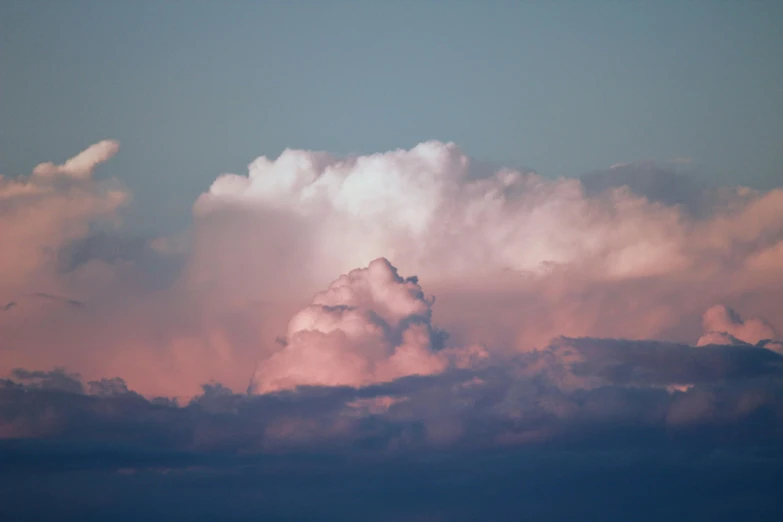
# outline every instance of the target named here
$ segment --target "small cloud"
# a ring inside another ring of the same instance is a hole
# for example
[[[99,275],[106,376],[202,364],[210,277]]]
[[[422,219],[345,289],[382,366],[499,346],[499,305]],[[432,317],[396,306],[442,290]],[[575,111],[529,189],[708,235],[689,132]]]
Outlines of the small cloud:
[[[127,395],[131,393],[128,388],[124,380],[118,377],[109,379],[103,378],[97,381],[92,381],[88,382],[88,394],[91,395],[101,397],[115,397]]]
[[[64,368],[59,368],[49,371],[34,371],[21,368],[17,368],[12,371],[12,378],[19,382],[29,389],[48,390],[79,394],[84,392],[83,386],[80,380],[80,375],[66,372]]]
[[[743,319],[736,311],[723,305],[715,305],[705,312],[702,319],[704,333],[697,342],[697,346],[702,346],[710,344],[749,345],[756,345],[761,341],[777,339],[777,332],[768,322],[759,318]]]
[[[87,179],[91,177],[96,166],[111,159],[119,150],[119,142],[112,140],[104,140],[89,147],[77,155],[69,159],[64,163],[59,165],[49,162],[40,164],[33,170],[33,176],[50,177],[61,175],[78,179]]]

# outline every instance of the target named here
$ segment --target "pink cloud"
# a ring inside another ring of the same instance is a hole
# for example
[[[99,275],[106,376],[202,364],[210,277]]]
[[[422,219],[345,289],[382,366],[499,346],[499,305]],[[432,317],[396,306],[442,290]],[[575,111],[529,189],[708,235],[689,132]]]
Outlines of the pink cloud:
[[[317,151],[287,150],[278,159],[257,158],[244,175],[221,175],[193,206],[193,225],[184,238],[156,238],[149,245],[160,256],[180,256],[184,267],[169,285],[138,285],[146,269],[133,261],[89,260],[70,272],[57,271],[57,251],[88,234],[96,221],[113,221],[131,196],[114,182],[93,179],[94,168],[117,153],[118,143],[105,140],[60,165],[44,163],[25,179],[0,178],[0,235],[3,245],[14,245],[0,260],[0,368],[68,366],[92,379],[119,375],[142,393],[190,396],[206,381],[217,380],[236,390],[244,390],[254,372],[258,392],[304,384],[357,385],[391,380],[404,375],[434,374],[453,367],[473,368],[491,356],[541,349],[559,335],[667,339],[693,343],[700,336],[699,316],[718,301],[767,321],[763,327],[753,321],[708,328],[747,341],[783,329],[783,310],[778,305],[783,286],[783,198],[783,189],[763,193],[737,187],[720,191],[710,213],[695,218],[678,207],[653,202],[622,187],[591,194],[578,179],[550,179],[532,172],[505,169],[477,178],[471,159],[453,144],[431,141],[409,149],[355,157],[339,157]],[[436,308],[414,280],[401,280],[386,258],[406,274],[417,274],[439,301]],[[435,350],[434,324],[450,333],[449,348]],[[287,333],[288,345],[281,348],[274,339]],[[66,300],[35,297],[38,292]]]
[[[22,178],[6,178],[0,175],[0,238],[4,246],[0,262],[0,297],[10,300],[17,300],[19,292],[29,291],[33,285],[41,292],[56,292],[59,286],[55,276],[57,250],[70,241],[88,233],[90,224],[99,219],[113,219],[116,211],[129,201],[129,194],[112,181],[96,181],[91,178],[93,168],[99,163],[108,159],[115,154],[119,145],[115,142],[100,142],[58,167],[49,163],[38,166],[30,177]],[[59,179],[54,174],[63,174]]]
[[[712,344],[737,344],[744,343],[755,345],[764,340],[776,340],[778,336],[774,328],[765,320],[758,318],[743,319],[737,312],[723,305],[715,305],[705,312],[702,319],[704,334],[697,342],[697,347]]]
[[[60,175],[80,179],[90,179],[96,166],[105,162],[112,158],[119,150],[120,146],[119,142],[112,140],[105,140],[92,145],[80,153],[60,165],[49,162],[39,164],[33,171],[33,177],[50,177]]]
[[[420,286],[413,280],[403,279],[386,259],[381,258],[371,262],[367,268],[354,270],[332,282],[326,290],[315,295],[311,304],[294,316],[289,323],[287,344],[284,349],[261,363],[255,379],[258,392],[265,392],[302,385],[340,385],[359,386],[377,382],[390,381],[406,375],[423,375],[441,372],[446,366],[446,361],[433,351],[432,301],[426,298]]]

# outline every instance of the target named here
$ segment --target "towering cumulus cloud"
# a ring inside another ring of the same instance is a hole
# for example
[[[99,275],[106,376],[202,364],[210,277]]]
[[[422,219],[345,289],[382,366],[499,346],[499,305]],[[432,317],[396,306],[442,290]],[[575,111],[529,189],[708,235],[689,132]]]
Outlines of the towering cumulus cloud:
[[[302,298],[334,277],[385,255],[404,272],[420,274],[433,292],[443,297],[437,315],[459,341],[496,343],[517,349],[540,348],[558,334],[647,338],[657,336],[691,342],[698,336],[699,315],[719,301],[764,316],[779,329],[783,323],[783,312],[772,306],[783,286],[783,189],[763,193],[744,188],[703,188],[701,192],[683,176],[668,176],[663,184],[687,184],[679,197],[666,199],[662,183],[630,183],[640,191],[652,186],[650,194],[633,192],[625,182],[637,174],[632,165],[623,166],[623,175],[601,180],[549,179],[532,172],[504,169],[489,174],[475,164],[454,144],[431,141],[410,149],[357,157],[338,157],[319,152],[286,149],[276,160],[262,157],[250,164],[248,176],[224,175],[195,203],[195,248],[189,266],[189,279],[215,299],[249,300],[260,294]],[[660,174],[644,163],[638,174],[646,179]]]
[[[288,328],[288,340],[284,349],[263,363],[255,378],[258,391],[263,392],[300,385],[337,385],[360,386],[376,382],[386,382],[408,375],[426,375],[442,371],[448,363],[446,355],[456,355],[455,350],[433,351],[441,340],[431,323],[432,299],[426,298],[416,278],[403,279],[386,259],[380,258],[371,262],[367,268],[353,270],[330,284],[326,291],[316,294],[311,303],[292,318]],[[464,352],[463,359],[482,354],[480,349]]]
[[[383,255],[398,261],[401,267],[433,280],[485,275],[504,270],[538,273],[551,267],[577,265],[607,277],[643,276],[687,267],[688,261],[681,249],[684,232],[677,209],[663,207],[623,191],[612,191],[593,199],[586,197],[579,179],[550,181],[534,173],[502,169],[492,175],[478,178],[469,158],[452,143],[427,142],[410,149],[359,157],[341,158],[322,153],[286,149],[275,162],[263,157],[250,164],[249,176],[226,175],[219,178],[195,206],[201,216],[226,206],[266,208],[306,222],[312,227],[310,240],[311,262],[305,265],[308,272],[321,279],[329,273],[343,272]]]
[[[197,215],[204,216],[219,208],[263,208],[305,221],[313,235],[308,238],[312,261],[309,271],[343,272],[383,255],[396,260],[404,269],[439,279],[483,275],[505,269],[536,274],[554,267],[571,267],[610,279],[624,279],[667,274],[718,264],[735,266],[740,256],[745,266],[770,266],[781,247],[783,189],[760,195],[747,189],[716,192],[707,218],[695,220],[684,214],[681,204],[667,206],[624,188],[609,186],[588,194],[578,179],[549,180],[531,172],[502,169],[489,176],[480,176],[467,157],[452,143],[427,142],[410,149],[366,156],[341,158],[322,153],[286,149],[275,162],[263,156],[250,165],[248,176],[226,175],[218,178],[196,205]]]

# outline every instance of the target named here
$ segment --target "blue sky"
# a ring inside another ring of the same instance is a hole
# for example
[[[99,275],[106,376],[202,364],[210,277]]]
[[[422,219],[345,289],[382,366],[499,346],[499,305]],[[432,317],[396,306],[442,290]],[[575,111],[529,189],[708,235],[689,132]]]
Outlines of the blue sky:
[[[120,177],[135,194],[134,215],[141,227],[177,227],[186,224],[193,200],[222,172],[242,172],[257,155],[276,155],[285,147],[323,149],[339,153],[365,153],[412,146],[425,139],[454,140],[471,156],[496,163],[530,167],[548,176],[575,175],[623,161],[689,158],[697,170],[723,181],[769,187],[783,178],[783,2],[511,2],[425,1],[363,2],[125,1],[4,1],[0,7],[0,78],[3,84],[0,111],[0,172],[6,175],[26,174],[40,161],[61,161],[102,138],[119,139],[123,151],[101,171]]]

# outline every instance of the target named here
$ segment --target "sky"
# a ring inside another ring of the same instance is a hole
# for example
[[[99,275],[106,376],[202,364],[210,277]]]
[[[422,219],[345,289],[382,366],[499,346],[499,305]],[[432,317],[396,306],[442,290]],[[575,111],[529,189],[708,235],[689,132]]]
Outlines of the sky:
[[[288,147],[344,153],[368,153],[411,146],[428,139],[456,142],[473,157],[500,164],[534,169],[547,177],[574,176],[622,162],[687,160],[707,178],[769,188],[780,178],[783,161],[783,68],[779,67],[783,44],[778,22],[783,13],[779,2],[596,2],[344,2],[153,1],[125,2],[6,0],[0,8],[0,70],[3,80],[0,173],[22,175],[43,159],[59,162],[99,139],[110,138],[123,142],[123,153],[115,159],[114,173],[132,189],[136,200],[134,216],[141,228],[186,226],[190,204],[218,173],[242,171],[259,154],[275,156]]]
[[[780,3],[766,2],[250,2],[74,2],[0,2],[0,460],[0,520],[289,520],[394,521],[527,520],[718,521],[783,519],[783,168],[783,81]]]

